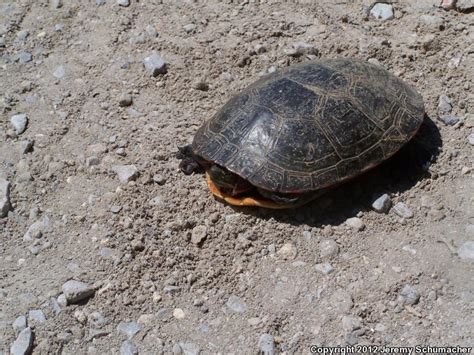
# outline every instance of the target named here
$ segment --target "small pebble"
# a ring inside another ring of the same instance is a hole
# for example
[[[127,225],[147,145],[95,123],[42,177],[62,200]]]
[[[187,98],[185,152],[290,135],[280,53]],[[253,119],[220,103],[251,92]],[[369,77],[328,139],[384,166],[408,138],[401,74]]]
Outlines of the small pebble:
[[[189,355],[199,355],[201,352],[199,345],[195,344],[196,343],[189,342],[183,343],[181,341],[178,345],[180,349],[180,353],[178,354]]]
[[[448,126],[452,126],[459,122],[459,118],[457,116],[451,115],[442,115],[444,116],[440,116],[439,118],[444,124]]]
[[[400,295],[402,298],[405,304],[412,305],[413,305],[419,302],[420,296],[417,290],[412,286],[407,284],[403,288],[400,293]]]
[[[34,339],[34,334],[31,328],[27,327],[21,331],[16,339],[12,345],[11,344],[10,353],[12,355],[26,355],[31,353]]]
[[[231,296],[230,296],[226,304],[228,308],[234,312],[238,313],[242,313],[246,311],[247,309],[247,307],[245,303],[241,298],[234,295],[233,295]]]
[[[146,57],[143,61],[143,64],[145,68],[150,74],[150,75],[155,77],[160,74],[165,74],[167,71],[167,67],[166,63],[163,59],[157,52],[153,52],[150,56]]]
[[[33,58],[31,53],[22,51],[23,52],[20,52],[18,56],[18,60],[20,64],[24,64],[32,61],[32,57]]]
[[[361,219],[357,217],[351,217],[346,220],[346,225],[347,225],[353,229],[358,231],[362,231],[365,227],[365,225]]]
[[[405,204],[403,202],[399,202],[393,206],[392,211],[400,217],[408,219],[413,217],[414,215],[410,208]]]
[[[24,316],[20,316],[16,318],[12,325],[13,329],[15,331],[15,335],[19,333],[27,327],[27,318]]]
[[[339,250],[339,248],[337,244],[334,240],[330,239],[324,239],[319,242],[320,257],[323,258],[329,258],[333,257],[338,254]]]
[[[51,0],[50,3],[52,8],[54,9],[58,9],[62,7],[63,5],[63,4],[62,0]]]
[[[63,66],[58,66],[53,73],[53,76],[58,79],[62,79],[63,78],[65,74],[65,70]]]
[[[373,17],[377,19],[377,20],[384,21],[390,20],[394,18],[394,14],[392,5],[383,3],[377,3],[371,8],[370,13]]]
[[[60,294],[57,299],[57,301],[58,305],[62,308],[66,308],[67,306],[67,300],[65,295],[64,294]]]
[[[207,236],[207,230],[206,226],[202,226],[197,226],[193,228],[191,236],[191,242],[196,245],[200,245],[206,238]]]
[[[20,30],[19,32],[18,30],[16,37],[17,35],[17,38],[21,41],[25,41],[29,35],[29,31],[27,30]]]
[[[193,88],[200,91],[207,91],[209,90],[209,86],[207,82],[201,79],[197,79],[193,84]]]
[[[441,7],[446,10],[450,10],[455,8],[455,5],[457,0],[442,0]]]
[[[20,152],[22,154],[26,154],[33,151],[34,141],[32,140],[24,140],[19,142]]]
[[[120,354],[123,355],[138,355],[139,353],[138,349],[135,345],[131,340],[127,340],[123,342],[120,348]]]
[[[451,112],[452,108],[452,104],[450,99],[449,97],[445,95],[441,95],[439,98],[438,103],[438,111],[443,114],[447,114]]]
[[[131,321],[133,322],[120,322],[118,326],[117,325],[117,330],[121,333],[125,335],[130,339],[141,330],[141,329],[140,325],[136,322]]]
[[[181,319],[185,318],[185,314],[183,310],[181,308],[177,308],[173,310],[173,316],[177,319]]]
[[[10,190],[11,186],[9,182],[7,180],[0,178],[0,218],[6,217],[11,207],[10,198]]]
[[[117,3],[119,6],[126,7],[130,6],[130,0],[117,0]]]
[[[466,241],[466,242],[462,244],[459,248],[457,252],[458,256],[463,260],[472,261],[474,261],[474,241]]]
[[[361,328],[362,325],[360,317],[350,316],[343,316],[342,319],[342,327],[345,331],[350,332]]]
[[[106,1],[104,0],[96,0],[96,5],[99,6],[105,5]]]
[[[287,242],[289,243],[285,243],[277,252],[277,255],[284,260],[291,260],[295,259],[297,255],[297,251],[296,247],[293,243]]]
[[[28,324],[34,328],[35,328],[35,324],[36,325],[42,324],[46,322],[46,318],[42,310],[30,310],[28,313]]]
[[[131,95],[127,93],[122,93],[119,98],[119,106],[122,107],[127,107],[133,104],[133,99]]]
[[[196,27],[196,25],[191,23],[191,24],[184,25],[183,28],[186,33],[190,33],[194,31],[195,31]]]
[[[391,200],[388,194],[383,194],[383,195],[379,197],[372,203],[372,207],[376,212],[383,213],[387,213],[389,210],[392,204]]]
[[[151,25],[147,25],[145,29],[145,30],[149,36],[149,37],[153,38],[158,36],[158,33],[155,27]]]
[[[327,275],[334,271],[334,269],[332,265],[330,263],[326,262],[324,263],[319,263],[315,265],[315,270],[320,273],[326,275]]]
[[[114,171],[117,175],[121,183],[127,183],[130,181],[137,180],[135,179],[139,176],[137,168],[133,165],[115,165],[117,166],[112,166],[112,171]]]
[[[468,142],[470,145],[474,145],[474,133],[471,133],[467,138]]]
[[[26,114],[16,114],[18,115],[13,115],[10,120],[10,121],[12,125],[15,130],[16,134],[22,134],[26,129],[28,122],[28,118]]]
[[[275,342],[274,338],[271,334],[265,333],[260,336],[258,343],[259,350],[262,355],[274,355],[275,353]]]
[[[63,293],[67,300],[68,304],[73,304],[88,298],[92,296],[95,292],[93,287],[86,283],[74,280],[70,280],[63,284],[62,289]]]

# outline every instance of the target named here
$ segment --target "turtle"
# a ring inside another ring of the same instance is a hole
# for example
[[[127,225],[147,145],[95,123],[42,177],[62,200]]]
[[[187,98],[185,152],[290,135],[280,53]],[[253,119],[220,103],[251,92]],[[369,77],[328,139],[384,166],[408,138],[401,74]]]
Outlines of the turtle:
[[[354,177],[378,165],[393,155],[415,135],[423,122],[425,113],[423,98],[413,87],[380,66],[358,59],[341,58],[337,59],[318,59],[292,65],[262,77],[233,97],[211,118],[198,129],[191,144],[179,148],[180,168],[186,174],[205,172],[208,187],[217,198],[235,206],[256,206],[276,209],[300,206],[316,198],[329,189]]]

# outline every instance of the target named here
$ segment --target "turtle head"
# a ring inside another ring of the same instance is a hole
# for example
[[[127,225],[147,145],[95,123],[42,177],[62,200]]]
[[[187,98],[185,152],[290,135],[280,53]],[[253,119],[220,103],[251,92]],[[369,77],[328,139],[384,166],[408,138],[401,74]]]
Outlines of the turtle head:
[[[177,158],[181,160],[179,167],[184,174],[189,175],[193,173],[202,173],[205,169],[205,162],[193,153],[192,147],[191,145],[187,145],[182,147],[178,147]]]
[[[206,170],[210,178],[219,190],[229,195],[234,196],[249,190],[252,186],[248,182],[239,176],[220,166],[215,164],[213,164]]]

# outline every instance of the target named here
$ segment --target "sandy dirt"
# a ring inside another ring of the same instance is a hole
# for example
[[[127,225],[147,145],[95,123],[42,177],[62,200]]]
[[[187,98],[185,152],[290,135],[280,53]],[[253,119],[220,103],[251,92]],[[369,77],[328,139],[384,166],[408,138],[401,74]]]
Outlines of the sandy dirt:
[[[402,346],[429,345],[474,346],[474,229],[473,132],[474,4],[459,0],[457,9],[443,10],[435,0],[392,2],[393,19],[375,19],[372,1],[224,2],[132,0],[129,6],[121,6],[114,0],[64,0],[60,1],[0,0],[0,193],[9,181],[9,203],[0,224],[0,354],[8,354],[15,343],[15,354],[121,354],[310,353],[310,346],[353,345]],[[332,191],[305,207],[282,211],[231,207],[213,199],[201,174],[186,176],[178,169],[177,147],[190,143],[200,125],[243,88],[272,70],[316,58],[356,57],[380,65],[412,85],[424,96],[427,118],[417,139],[382,166]],[[166,61],[166,72],[153,77],[142,62],[155,51]],[[404,207],[378,214],[371,202],[386,193],[393,204]],[[26,130],[17,133],[10,119],[16,114],[27,114]],[[134,165],[130,181],[120,182],[116,166]],[[68,290],[67,280],[83,281],[82,290]]]

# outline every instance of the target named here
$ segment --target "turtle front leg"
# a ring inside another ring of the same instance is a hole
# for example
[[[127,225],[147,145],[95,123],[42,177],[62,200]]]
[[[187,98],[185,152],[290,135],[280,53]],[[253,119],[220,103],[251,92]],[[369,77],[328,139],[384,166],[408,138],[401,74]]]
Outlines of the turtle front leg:
[[[186,175],[190,175],[193,173],[203,173],[205,169],[200,163],[199,161],[192,151],[191,145],[186,145],[178,148],[177,158],[181,160],[179,167],[182,172]]]

